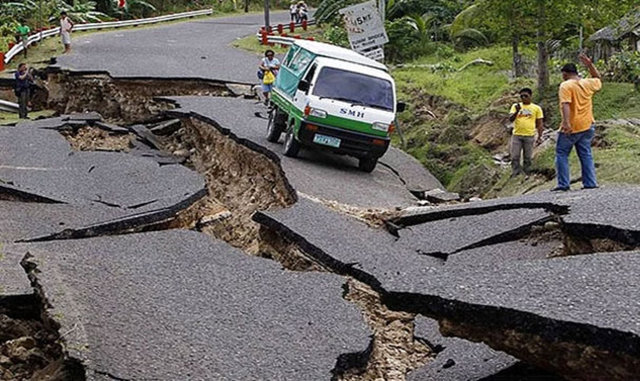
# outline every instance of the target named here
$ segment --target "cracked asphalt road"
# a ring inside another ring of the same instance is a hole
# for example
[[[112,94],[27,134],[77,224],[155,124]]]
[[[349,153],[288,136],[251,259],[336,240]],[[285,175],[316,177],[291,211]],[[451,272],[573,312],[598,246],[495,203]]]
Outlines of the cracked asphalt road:
[[[287,158],[282,153],[282,143],[271,143],[266,140],[266,127],[267,121],[255,114],[266,114],[266,108],[253,100],[217,97],[171,97],[170,99],[178,103],[179,109],[171,110],[170,114],[187,116],[193,113],[214,121],[221,127],[240,138],[265,148],[277,155],[288,179],[293,187],[299,192],[314,197],[362,207],[392,207],[412,205],[418,201],[409,190],[421,191],[443,187],[440,182],[432,175],[416,160],[405,153],[392,146],[382,158],[373,173],[364,173],[357,168],[357,160],[347,156],[341,156],[303,148],[298,158]]]
[[[198,78],[245,83],[257,83],[256,72],[260,56],[229,46],[237,38],[256,33],[264,21],[263,15],[252,14],[244,16],[197,19],[193,21],[164,25],[160,24],[149,28],[122,30],[113,30],[85,35],[73,39],[73,52],[68,55],[62,55],[57,58],[57,66],[75,71],[107,71],[114,77]],[[288,22],[288,13],[274,12],[272,16],[272,22]]]
[[[316,380],[329,379],[340,355],[365,351],[369,345],[371,333],[355,305],[342,298],[343,278],[334,274],[285,271],[278,262],[247,255],[223,242],[194,231],[171,230],[157,232],[11,246],[10,252],[30,253],[38,266],[36,280],[48,298],[50,316],[56,316],[72,356],[83,360],[89,370],[107,372],[119,379],[172,380]]]

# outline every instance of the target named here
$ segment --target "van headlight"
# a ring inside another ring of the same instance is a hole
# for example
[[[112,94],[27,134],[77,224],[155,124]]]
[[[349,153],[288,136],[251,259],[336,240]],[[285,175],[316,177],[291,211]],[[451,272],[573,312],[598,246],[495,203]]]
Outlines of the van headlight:
[[[376,130],[387,132],[389,132],[390,123],[376,122],[372,124],[372,128]]]
[[[323,110],[314,108],[311,108],[310,111],[309,115],[320,118],[326,118],[327,116],[327,112]]]

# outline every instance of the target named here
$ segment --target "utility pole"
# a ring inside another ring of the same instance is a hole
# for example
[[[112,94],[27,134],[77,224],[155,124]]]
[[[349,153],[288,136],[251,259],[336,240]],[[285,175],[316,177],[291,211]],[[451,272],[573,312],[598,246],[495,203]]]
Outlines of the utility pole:
[[[265,30],[268,31],[269,31],[270,22],[269,17],[269,0],[264,0],[264,8],[265,26]]]

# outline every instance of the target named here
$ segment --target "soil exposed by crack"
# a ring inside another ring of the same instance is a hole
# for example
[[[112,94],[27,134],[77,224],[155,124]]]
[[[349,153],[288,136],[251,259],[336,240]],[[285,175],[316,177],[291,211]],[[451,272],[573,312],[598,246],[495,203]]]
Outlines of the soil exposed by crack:
[[[259,253],[259,225],[250,219],[255,210],[267,210],[274,207],[285,207],[293,204],[297,197],[288,183],[280,166],[264,155],[240,144],[229,137],[224,135],[214,126],[195,118],[184,118],[183,127],[170,137],[172,142],[168,144],[170,150],[178,146],[193,152],[189,157],[187,163],[205,177],[209,194],[210,204],[202,203],[199,208],[190,211],[192,219],[199,222],[201,231],[223,240],[252,254]],[[229,212],[224,218],[215,219],[214,217],[220,213],[219,206],[226,208]],[[202,223],[212,219],[218,223]],[[213,209],[212,215],[211,205],[219,205]]]
[[[42,300],[37,295],[33,298],[24,298],[0,315],[0,380],[28,380],[69,381],[84,380],[83,372],[78,372],[78,368],[74,362],[66,359],[64,353],[57,327],[47,316]],[[26,310],[33,311],[28,315],[22,314]]]
[[[131,143],[134,138],[133,134],[124,134],[114,135],[102,129],[95,127],[85,126],[73,131],[69,130],[61,131],[61,133],[67,140],[73,149],[79,151],[114,151],[129,152]]]
[[[616,353],[579,343],[560,340],[551,342],[538,335],[506,329],[502,330],[466,324],[444,319],[440,321],[441,332],[447,336],[463,337],[476,342],[483,342],[498,350],[503,350],[531,364],[540,366],[546,369],[552,368],[566,380],[585,381],[608,380],[626,380],[637,379],[637,370],[640,365],[640,359],[621,353]],[[562,380],[562,378],[541,371],[549,380]]]
[[[368,286],[352,278],[348,278],[345,287],[344,298],[354,304],[361,310],[363,317],[373,332],[372,345],[367,351],[368,359],[361,365],[353,363],[336,378],[341,381],[364,381],[377,380],[404,381],[407,373],[427,363],[434,355],[432,349],[424,342],[414,336],[414,324],[415,314],[393,311],[383,305],[379,294]],[[260,230],[260,251],[262,256],[277,260],[286,268],[293,271],[330,271],[315,261],[294,243],[263,226]]]
[[[392,311],[382,304],[379,294],[366,285],[350,277],[347,282],[345,299],[357,305],[363,311],[363,316],[373,331],[373,344],[368,364],[365,369],[353,369],[342,375],[341,380],[348,381],[383,380],[392,381],[404,381],[408,372],[426,364],[432,359],[435,353],[426,343],[414,337],[414,314],[403,312]]]
[[[191,79],[163,79],[159,80],[149,79],[129,79],[113,78],[107,74],[70,73],[66,71],[48,72],[47,79],[44,83],[48,96],[46,108],[53,109],[62,114],[68,114],[76,112],[97,111],[106,118],[114,122],[130,124],[148,120],[168,108],[168,102],[158,100],[156,97],[185,95],[216,96],[227,96],[232,95],[224,83],[213,81]]]

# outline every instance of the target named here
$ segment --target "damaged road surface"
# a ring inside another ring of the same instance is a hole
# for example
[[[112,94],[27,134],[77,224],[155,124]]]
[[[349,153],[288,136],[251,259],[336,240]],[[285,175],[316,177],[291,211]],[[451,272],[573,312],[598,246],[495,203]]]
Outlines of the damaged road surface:
[[[215,241],[203,234],[179,230],[21,245],[10,248],[12,252],[27,253],[31,278],[40,294],[46,301],[48,314],[56,317],[71,357],[81,360],[89,376],[103,374],[118,379],[194,379],[203,380],[226,379],[240,380],[261,379],[315,380],[328,379],[358,364],[357,359],[366,357],[370,333],[357,308],[342,298],[343,278],[333,274],[292,272],[285,270],[276,262],[247,255],[223,242]]]
[[[23,123],[18,127],[6,127],[0,130],[0,191],[4,199],[72,205],[67,207],[57,207],[53,214],[67,217],[61,218],[57,227],[50,226],[45,229],[24,229],[22,239],[44,238],[50,235],[79,237],[126,230],[133,227],[161,222],[171,218],[204,196],[206,192],[204,180],[196,173],[180,165],[160,165],[150,158],[119,152],[81,152],[72,150],[69,144],[57,130],[71,124],[87,124],[96,121],[74,116],[42,120],[31,123]]]
[[[417,199],[414,194],[437,188],[442,188],[441,183],[414,159],[396,148],[390,147],[387,153],[382,157],[373,173],[365,173],[357,169],[357,159],[303,148],[298,158],[292,159],[282,155],[282,143],[269,143],[266,138],[266,119],[259,116],[266,116],[266,109],[252,100],[218,97],[174,97],[169,99],[177,103],[180,108],[169,111],[168,114],[178,117],[191,117],[202,120],[245,145],[279,163],[292,186],[300,193],[317,199],[335,201],[339,203],[363,207],[389,208],[416,204]]]
[[[506,199],[429,210],[394,219],[392,232],[399,236],[398,241],[388,232],[370,227],[313,203],[301,202],[286,210],[257,213],[253,218],[265,227],[296,243],[309,257],[338,273],[355,277],[381,293],[383,302],[392,309],[421,314],[439,320],[443,333],[485,343],[528,363],[570,379],[591,380],[613,379],[620,380],[636,379],[640,373],[640,304],[635,297],[640,261],[637,250],[639,210],[633,206],[637,188],[613,188],[558,195],[546,193],[537,196]],[[532,248],[539,251],[534,255],[521,255],[522,251],[530,252]],[[327,228],[317,230],[310,220]],[[496,374],[506,370],[507,366],[494,369]],[[445,255],[425,255],[424,246],[429,252]],[[545,230],[554,226],[556,231],[551,234]],[[477,379],[469,372],[466,379]],[[609,253],[620,250],[631,250],[623,253]],[[348,237],[340,232],[353,232]],[[485,262],[483,252],[490,257]]]
[[[230,46],[237,37],[254,34],[262,24],[264,20],[259,14],[238,17],[212,18],[132,30],[117,30],[99,33],[94,33],[74,39],[74,53],[58,57],[57,65],[79,71],[109,71],[114,77],[163,78],[200,78],[217,79],[232,82],[252,83],[256,80],[256,70],[259,59],[257,55],[234,48]],[[284,12],[272,12],[271,23],[289,23],[289,14]],[[118,60],[113,59],[114,54],[118,55]]]

